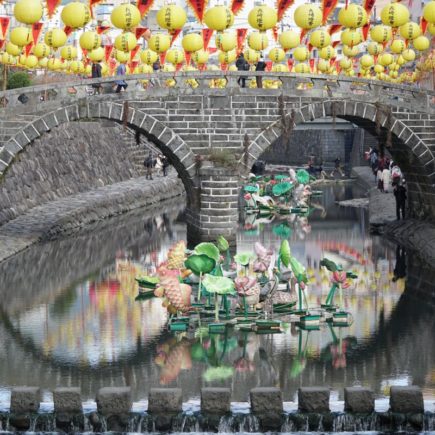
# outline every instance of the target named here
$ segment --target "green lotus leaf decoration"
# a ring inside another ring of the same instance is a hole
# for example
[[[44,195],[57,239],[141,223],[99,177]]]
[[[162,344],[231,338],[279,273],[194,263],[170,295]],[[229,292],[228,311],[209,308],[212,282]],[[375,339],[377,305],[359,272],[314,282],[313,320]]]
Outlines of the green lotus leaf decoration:
[[[234,368],[227,366],[221,366],[219,367],[211,367],[206,370],[203,374],[203,379],[207,382],[211,382],[220,380],[224,380],[233,376],[234,372]]]
[[[227,251],[229,248],[229,244],[227,240],[221,234],[219,237],[218,235],[216,242],[218,250],[222,253]]]
[[[310,177],[309,173],[304,169],[299,169],[296,173],[296,178],[299,184],[308,184]]]
[[[299,282],[304,281],[302,282],[306,282],[308,281],[305,268],[295,257],[291,257],[290,260],[290,264],[292,271]]]
[[[326,269],[332,272],[335,272],[339,270],[339,268],[337,264],[331,260],[330,260],[326,257],[319,262],[320,266],[322,266],[326,267]]]
[[[250,193],[255,193],[259,191],[257,190],[259,190],[257,186],[247,185],[248,186],[244,186],[244,191]]]
[[[233,280],[227,277],[219,276],[215,276],[208,274],[206,274],[203,281],[204,286],[209,293],[215,293],[221,295],[234,295],[236,294]]]
[[[160,281],[158,276],[141,276],[134,279],[140,283],[145,283],[149,284],[154,285],[158,284],[159,282]]]
[[[288,178],[288,176],[283,174],[278,174],[274,176],[274,179],[280,181],[284,179]]]
[[[215,268],[216,261],[208,256],[203,254],[199,255],[194,254],[194,255],[189,256],[185,263],[185,268],[192,270],[193,273],[197,275],[209,273]]]
[[[195,248],[193,252],[197,255],[205,255],[212,259],[217,263],[219,261],[220,257],[219,249],[213,243],[209,242],[206,242],[198,244]]]
[[[283,183],[279,183],[273,186],[272,191],[273,195],[276,196],[281,196],[285,195],[293,189],[293,184],[289,182],[281,182]]]
[[[205,350],[200,342],[197,342],[192,345],[190,353],[193,360],[198,361],[206,361],[207,357],[206,351]]]
[[[289,266],[291,257],[291,251],[290,246],[288,240],[282,240],[280,247],[279,254],[282,263],[287,267]]]
[[[273,231],[274,234],[282,238],[286,238],[286,239],[290,237],[292,233],[292,229],[287,225],[285,224],[281,224],[277,226],[274,226],[272,231]]]
[[[347,272],[346,275],[347,278],[355,279],[358,278],[358,275],[352,272]]]
[[[256,257],[251,253],[238,253],[240,254],[236,254],[234,257],[235,262],[243,266],[248,266],[250,261],[254,259]]]

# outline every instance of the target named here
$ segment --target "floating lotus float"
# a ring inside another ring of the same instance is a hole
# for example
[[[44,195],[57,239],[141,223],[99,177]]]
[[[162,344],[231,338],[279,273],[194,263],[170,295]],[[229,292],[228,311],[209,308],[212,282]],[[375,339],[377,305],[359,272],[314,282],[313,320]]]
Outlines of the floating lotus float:
[[[305,266],[293,255],[287,238],[282,241],[278,251],[256,242],[252,252],[240,252],[232,256],[229,243],[221,236],[215,243],[208,242],[199,244],[192,250],[188,250],[184,241],[177,242],[169,251],[166,259],[157,268],[155,275],[138,277],[139,291],[152,292],[152,296],[160,298],[168,313],[168,328],[173,331],[185,331],[206,326],[209,333],[224,333],[228,327],[236,327],[242,330],[260,333],[281,332],[281,321],[284,316],[291,321],[295,321],[305,329],[317,329],[322,321],[331,321],[335,325],[348,325],[352,315],[344,310],[343,291],[349,288],[357,276],[351,271],[343,271],[341,266],[325,258],[320,265],[330,272],[331,288],[323,304],[318,307],[310,307],[307,300],[310,284]],[[333,303],[336,291],[339,295],[339,305]]]

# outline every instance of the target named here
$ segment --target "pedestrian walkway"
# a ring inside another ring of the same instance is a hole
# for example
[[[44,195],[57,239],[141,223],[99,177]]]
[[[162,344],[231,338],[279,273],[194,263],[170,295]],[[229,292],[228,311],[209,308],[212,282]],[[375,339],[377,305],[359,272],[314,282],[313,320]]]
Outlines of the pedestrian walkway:
[[[103,187],[90,191],[62,198],[58,200],[41,205],[30,210],[24,214],[0,227],[0,262],[5,259],[40,241],[46,240],[82,227],[93,222],[124,213],[140,207],[150,206],[166,199],[182,195],[184,191],[182,184],[176,176],[164,177],[160,177],[152,181],[147,180],[143,177],[137,178]]]

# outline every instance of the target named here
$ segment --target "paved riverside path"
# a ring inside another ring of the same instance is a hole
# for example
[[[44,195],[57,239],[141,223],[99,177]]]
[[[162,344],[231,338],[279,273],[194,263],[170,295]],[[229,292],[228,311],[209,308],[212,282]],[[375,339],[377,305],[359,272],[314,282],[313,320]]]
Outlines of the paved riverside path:
[[[183,185],[176,176],[158,177],[151,181],[141,177],[103,187],[90,191],[62,198],[31,209],[26,213],[0,227],[0,262],[37,242],[50,239],[61,234],[66,234],[93,222],[123,213],[141,207],[149,206],[164,200],[182,195],[184,192]],[[184,197],[178,200],[184,201]]]

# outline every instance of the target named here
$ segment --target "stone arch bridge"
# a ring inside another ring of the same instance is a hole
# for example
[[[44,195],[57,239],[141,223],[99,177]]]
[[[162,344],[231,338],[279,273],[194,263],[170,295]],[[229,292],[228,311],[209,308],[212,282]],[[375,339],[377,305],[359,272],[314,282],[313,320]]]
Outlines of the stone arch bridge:
[[[113,78],[84,80],[37,86],[0,93],[0,101],[3,107],[0,112],[0,201],[2,183],[17,160],[26,159],[26,147],[62,125],[82,120],[105,119],[124,125],[144,136],[164,153],[176,169],[186,189],[189,222],[201,239],[212,239],[219,234],[233,235],[237,224],[239,188],[255,160],[282,135],[290,136],[294,126],[325,117],[341,118],[350,121],[377,136],[380,144],[386,145],[406,176],[408,184],[410,214],[420,219],[433,218],[435,213],[435,94],[418,88],[353,78],[274,73],[234,72],[196,72],[192,73],[160,73],[154,76],[140,75],[127,77],[128,91],[121,94],[113,94]],[[258,89],[240,88],[237,81],[241,75],[252,77],[259,75],[279,83],[278,89]],[[105,93],[91,96],[92,85],[100,81]],[[218,80],[225,82],[225,87],[210,87]],[[176,82],[174,87],[166,86],[170,78]]]

